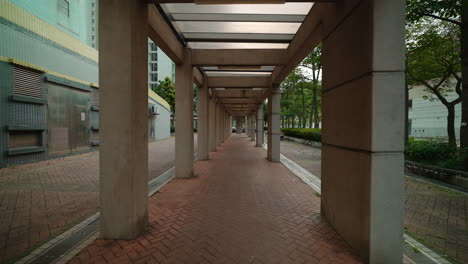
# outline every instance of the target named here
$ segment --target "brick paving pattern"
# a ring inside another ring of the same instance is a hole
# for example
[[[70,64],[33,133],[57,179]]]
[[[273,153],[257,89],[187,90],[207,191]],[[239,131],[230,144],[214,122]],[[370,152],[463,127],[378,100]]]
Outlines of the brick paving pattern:
[[[99,204],[98,186],[99,182],[99,152],[90,152],[88,153],[23,165],[12,168],[6,168],[0,169],[0,263],[9,262],[30,251],[42,243],[59,234],[98,210]],[[173,166],[174,162],[174,138],[149,143],[149,179],[154,178]]]
[[[320,216],[320,198],[315,196],[314,191],[302,182],[281,164],[268,162],[265,158],[266,153],[264,149],[254,147],[254,143],[244,135],[234,135],[215,153],[211,153],[211,160],[196,163],[195,168],[196,177],[189,179],[177,179],[165,186],[149,200],[150,220],[146,232],[137,239],[132,241],[98,240],[83,250],[68,263],[237,263],[360,263],[348,246]]]
[[[436,252],[442,255],[447,255],[450,259],[460,263],[468,263],[468,195],[448,190],[445,188],[428,183],[419,181],[412,178],[405,177],[405,213],[404,224],[405,230],[408,234]],[[281,152],[284,155],[320,178],[320,149],[289,141],[281,141]]]
[[[460,263],[468,263],[468,223],[467,219],[468,205],[468,195],[448,190],[429,183],[421,182],[410,178],[406,178],[405,217],[405,229],[408,234],[422,243],[440,253],[446,255]]]

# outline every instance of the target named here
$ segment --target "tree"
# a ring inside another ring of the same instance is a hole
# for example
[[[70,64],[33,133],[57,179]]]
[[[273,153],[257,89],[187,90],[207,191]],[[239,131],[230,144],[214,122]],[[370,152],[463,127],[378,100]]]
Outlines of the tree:
[[[300,116],[301,107],[298,103],[297,99],[298,97],[298,84],[302,78],[301,73],[296,67],[287,77],[282,83],[281,88],[281,98],[282,112],[282,116],[286,117],[288,125],[288,127],[295,127],[296,120],[296,116]]]
[[[322,44],[320,43],[304,60],[301,65],[306,68],[311,70],[311,74],[308,79],[312,81],[312,102],[311,106],[312,108],[310,118],[310,124],[314,123],[314,128],[318,128],[320,120],[319,111],[321,107],[319,100],[321,88],[319,81],[321,75],[322,65],[321,59],[322,51]]]
[[[461,149],[468,149],[468,66],[468,1],[464,0],[407,0],[407,21],[411,24],[420,20],[425,17],[447,22],[459,27],[461,31],[460,43],[461,69],[462,87],[461,91],[462,103],[462,113],[460,135]],[[468,168],[468,155],[466,155],[467,159],[465,162],[467,170]]]
[[[407,27],[407,44],[406,60],[408,84],[422,84],[430,95],[426,98],[432,100],[436,98],[446,107],[448,112],[447,119],[447,129],[449,144],[456,148],[455,125],[455,105],[461,102],[461,90],[462,80],[459,74],[461,68],[460,57],[460,31],[458,27],[449,22],[435,22],[425,19]],[[448,101],[446,97],[447,93],[454,91],[459,95],[454,101]]]
[[[164,81],[159,81],[156,87],[154,87],[154,92],[160,96],[169,103],[170,106],[173,113],[175,113],[175,85],[173,81],[170,77],[165,77]]]

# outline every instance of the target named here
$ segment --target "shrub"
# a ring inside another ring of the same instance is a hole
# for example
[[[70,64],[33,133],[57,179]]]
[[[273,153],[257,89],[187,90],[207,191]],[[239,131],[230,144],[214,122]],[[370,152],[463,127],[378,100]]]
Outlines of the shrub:
[[[450,146],[445,140],[441,139],[416,140],[413,138],[409,138],[405,148],[405,159],[412,161],[418,162],[429,165],[445,168],[459,170],[463,170],[463,163],[466,153],[461,151],[457,148]]]
[[[287,136],[299,138],[313,141],[317,142],[321,142],[322,137],[321,134],[321,129],[315,128],[282,128],[281,130],[283,131],[285,136]]]
[[[449,159],[456,153],[456,149],[452,147],[445,141],[441,139],[415,140],[414,138],[409,138],[405,150],[405,155],[406,159],[413,161],[420,162],[432,162]]]

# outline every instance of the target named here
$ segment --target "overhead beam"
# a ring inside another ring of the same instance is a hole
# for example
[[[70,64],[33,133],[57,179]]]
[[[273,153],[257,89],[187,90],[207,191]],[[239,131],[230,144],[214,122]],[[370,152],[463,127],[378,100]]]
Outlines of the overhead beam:
[[[217,90],[217,94],[216,92],[217,97],[260,97],[263,93],[264,92],[255,90],[248,89],[250,90],[240,89],[227,89],[223,90]]]
[[[203,78],[203,75],[200,70],[196,67],[194,67],[193,70],[193,75],[195,84],[199,87],[201,87],[203,84],[203,82],[205,78]]]
[[[361,2],[356,0],[350,1],[343,1],[343,7],[338,13],[334,1],[328,1],[331,3],[325,3],[325,1],[321,1],[321,3],[315,3],[304,20],[293,39],[286,50],[287,54],[288,63],[279,67],[276,67],[272,74],[272,83],[278,84],[282,82],[288,75],[312,50],[336,28],[336,26]]]
[[[155,42],[158,47],[162,49],[167,56],[174,62],[178,64],[182,63],[184,56],[184,51],[183,47],[167,23],[161,15],[157,9],[154,4],[148,4],[148,34],[151,39]]]
[[[192,63],[197,66],[214,66],[225,65],[229,66],[240,65],[257,65],[272,66],[281,65],[286,63],[286,49],[193,49],[192,54]]]
[[[269,76],[257,76],[253,77],[251,76],[247,76],[243,77],[239,76],[234,77],[234,76],[212,76],[208,78],[208,86],[211,88],[230,88],[228,87],[237,88],[266,88],[270,87],[271,80]]]
[[[186,3],[207,4],[282,4],[288,2],[335,2],[338,0],[148,0],[148,2],[155,3]]]
[[[244,104],[247,103],[257,103],[258,100],[254,98],[238,98],[234,99],[230,98],[228,99],[220,97],[219,99],[221,103],[225,104],[234,103]]]

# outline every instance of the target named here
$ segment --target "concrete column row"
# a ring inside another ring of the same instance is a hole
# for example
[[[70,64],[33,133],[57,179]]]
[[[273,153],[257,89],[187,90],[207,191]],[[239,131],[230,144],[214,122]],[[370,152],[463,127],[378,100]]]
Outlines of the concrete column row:
[[[262,147],[264,142],[264,131],[263,133],[264,127],[264,119],[263,108],[263,104],[261,104],[258,108],[257,112],[256,133],[257,131],[256,140],[256,146],[258,147]]]
[[[205,76],[203,86],[198,88],[198,121],[197,119],[198,125],[198,160],[209,160],[209,122],[210,118],[209,107],[209,93],[207,83],[207,79]]]
[[[209,120],[208,124],[209,128],[208,144],[209,152],[217,151],[216,150],[216,104],[214,99],[213,95],[209,101]]]
[[[269,96],[268,101],[268,135],[267,142],[268,140],[267,157],[269,161],[276,162],[280,162],[280,97],[280,93],[279,84],[272,84],[272,90]]]
[[[243,123],[244,119],[242,118],[237,118],[236,121],[236,134],[241,134],[243,129]]]
[[[255,135],[256,137],[255,128],[255,121],[256,123],[255,113],[254,113],[250,115],[250,133],[251,141],[255,141]]]
[[[188,178],[193,177],[194,169],[194,141],[193,110],[194,109],[193,100],[194,93],[193,88],[193,69],[191,61],[191,49],[187,48],[185,49],[184,63],[176,64],[175,71],[177,80],[175,84],[176,96],[176,100],[175,105],[176,109],[175,116],[175,178]]]

